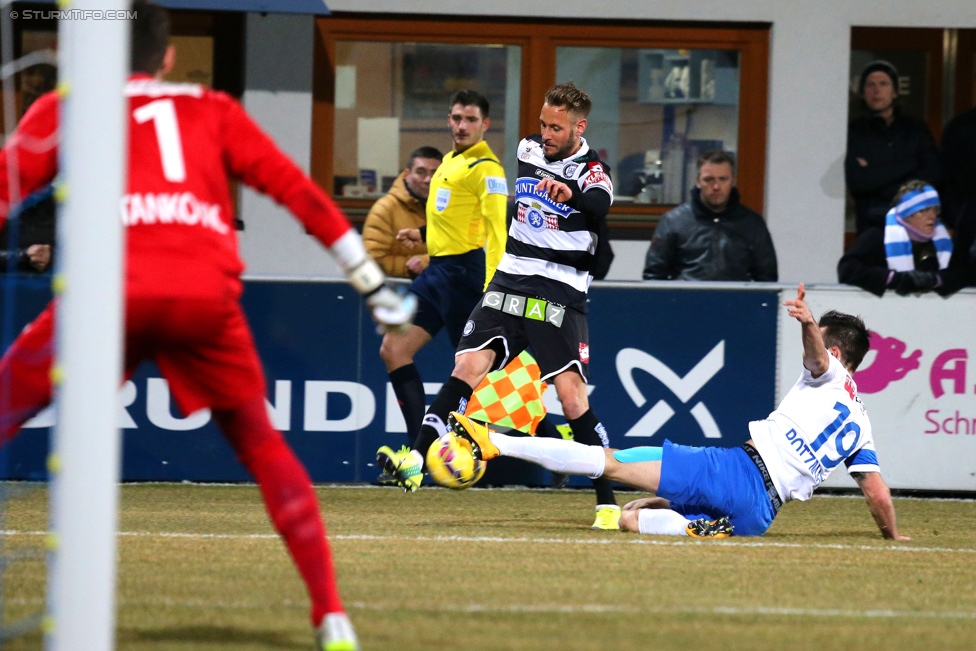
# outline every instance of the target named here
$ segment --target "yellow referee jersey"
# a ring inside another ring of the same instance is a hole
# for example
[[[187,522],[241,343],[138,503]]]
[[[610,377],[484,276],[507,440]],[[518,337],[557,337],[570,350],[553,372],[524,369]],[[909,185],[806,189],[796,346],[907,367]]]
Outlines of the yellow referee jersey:
[[[506,211],[508,191],[503,168],[486,142],[482,141],[459,154],[452,151],[445,155],[441,164],[431,181],[426,208],[427,222],[426,241],[430,256],[455,255],[486,247],[486,287],[503,255],[506,239]]]

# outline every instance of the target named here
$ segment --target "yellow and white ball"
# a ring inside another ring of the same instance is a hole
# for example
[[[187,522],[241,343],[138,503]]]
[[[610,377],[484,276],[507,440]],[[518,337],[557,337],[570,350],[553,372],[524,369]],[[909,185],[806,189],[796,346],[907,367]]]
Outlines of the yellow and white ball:
[[[449,433],[437,439],[429,448],[426,457],[427,469],[430,475],[437,484],[453,489],[460,490],[468,488],[478,482],[485,473],[486,463],[473,457],[470,442],[453,434]]]

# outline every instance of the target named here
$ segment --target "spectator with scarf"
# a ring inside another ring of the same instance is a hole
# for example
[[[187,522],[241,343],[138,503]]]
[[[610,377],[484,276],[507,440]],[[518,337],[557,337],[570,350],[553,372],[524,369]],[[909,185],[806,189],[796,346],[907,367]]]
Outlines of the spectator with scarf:
[[[893,207],[887,212],[884,228],[873,226],[864,231],[853,243],[838,263],[838,276],[841,283],[858,286],[881,297],[889,288],[900,295],[917,294],[933,291],[945,296],[959,288],[948,269],[953,250],[952,240],[946,228],[938,218],[940,210],[939,196],[935,189],[924,181],[914,180],[903,185],[896,194]]]

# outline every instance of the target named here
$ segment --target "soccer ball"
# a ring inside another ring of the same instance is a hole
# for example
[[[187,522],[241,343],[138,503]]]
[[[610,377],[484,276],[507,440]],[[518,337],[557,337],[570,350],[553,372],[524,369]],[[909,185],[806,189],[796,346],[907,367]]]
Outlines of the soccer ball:
[[[458,490],[466,489],[478,482],[485,473],[486,463],[473,457],[470,442],[453,434],[448,433],[437,439],[429,448],[426,457],[426,463],[429,474],[435,482],[442,486]]]

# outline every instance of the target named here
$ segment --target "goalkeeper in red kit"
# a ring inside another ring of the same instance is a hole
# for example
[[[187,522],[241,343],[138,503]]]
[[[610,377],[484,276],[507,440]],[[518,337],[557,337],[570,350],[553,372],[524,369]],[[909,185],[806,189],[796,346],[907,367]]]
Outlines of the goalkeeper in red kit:
[[[131,76],[126,86],[129,121],[128,181],[120,209],[126,228],[125,327],[125,374],[129,377],[142,360],[154,360],[168,381],[181,412],[188,413],[207,407],[239,459],[259,484],[271,520],[283,539],[308,589],[319,650],[358,650],[357,638],[338,595],[329,545],[310,478],[282,436],[269,422],[265,404],[265,381],[248,324],[239,303],[243,265],[238,254],[228,179],[233,176],[286,206],[333,255],[351,283],[365,298],[375,320],[386,330],[409,327],[416,304],[386,286],[384,274],[365,251],[359,236],[333,202],[262,132],[234,99],[197,85],[167,83],[160,80],[173,66],[175,52],[169,44],[169,19],[164,9],[137,1],[132,25]],[[52,342],[57,309],[55,301],[32,323],[26,327],[0,361],[0,442],[7,442],[29,418],[51,402]],[[10,199],[8,172],[15,168],[24,195],[51,182],[57,171],[57,147],[38,148],[38,143],[54,140],[59,124],[57,95],[48,93],[33,104],[0,154],[0,226],[5,219]],[[15,148],[17,165],[7,165]]]

